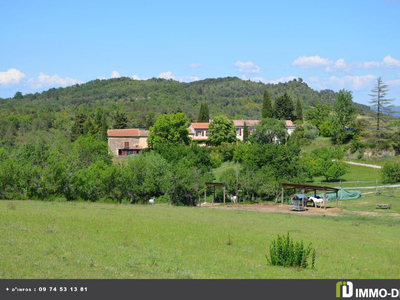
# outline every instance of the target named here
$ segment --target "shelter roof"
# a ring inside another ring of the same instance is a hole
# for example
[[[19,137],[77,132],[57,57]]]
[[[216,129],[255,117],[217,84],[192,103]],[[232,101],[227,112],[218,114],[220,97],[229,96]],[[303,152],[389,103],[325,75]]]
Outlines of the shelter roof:
[[[329,191],[337,192],[341,189],[330,187],[325,186],[321,186],[302,184],[295,184],[285,183],[281,183],[282,187],[284,188],[288,187],[297,188],[302,188],[306,191],[305,192],[312,190],[312,191],[316,190]]]

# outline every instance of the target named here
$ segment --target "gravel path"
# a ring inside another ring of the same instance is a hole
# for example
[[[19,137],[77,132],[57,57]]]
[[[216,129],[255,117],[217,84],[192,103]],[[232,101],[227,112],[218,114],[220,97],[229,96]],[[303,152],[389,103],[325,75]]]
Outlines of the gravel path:
[[[361,166],[374,168],[379,169],[383,168],[382,167],[377,165],[366,164],[351,162],[347,161],[343,161],[343,162],[348,164],[357,165]]]

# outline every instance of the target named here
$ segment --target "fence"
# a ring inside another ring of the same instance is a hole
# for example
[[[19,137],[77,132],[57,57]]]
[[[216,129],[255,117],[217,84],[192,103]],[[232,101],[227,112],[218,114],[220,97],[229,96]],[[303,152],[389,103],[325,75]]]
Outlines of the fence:
[[[312,184],[318,185],[320,186],[335,187],[339,186],[343,188],[350,188],[369,187],[374,187],[374,188],[380,185],[383,185],[382,181],[376,180],[374,181],[348,181],[328,182],[321,182],[323,181],[317,182],[313,182]]]

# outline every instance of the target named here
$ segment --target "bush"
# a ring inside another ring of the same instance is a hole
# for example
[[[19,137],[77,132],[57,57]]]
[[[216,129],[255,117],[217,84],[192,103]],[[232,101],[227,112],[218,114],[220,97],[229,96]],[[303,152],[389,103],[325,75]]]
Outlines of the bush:
[[[400,164],[396,162],[388,162],[386,163],[385,163],[381,170],[382,181],[385,183],[396,183],[400,181]]]
[[[291,239],[288,232],[287,236],[278,236],[276,240],[272,241],[270,248],[270,257],[266,256],[267,260],[270,265],[277,265],[286,267],[297,266],[301,268],[305,268],[309,265],[308,258],[311,253],[311,268],[314,268],[315,258],[316,254],[315,249],[311,248],[311,242],[306,249],[301,240],[301,243],[296,242],[295,244]]]

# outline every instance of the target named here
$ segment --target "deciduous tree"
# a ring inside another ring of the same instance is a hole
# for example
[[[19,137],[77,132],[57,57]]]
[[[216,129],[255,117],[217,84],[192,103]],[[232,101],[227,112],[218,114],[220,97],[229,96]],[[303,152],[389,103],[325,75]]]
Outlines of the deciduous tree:
[[[164,114],[159,116],[156,121],[154,125],[150,127],[150,133],[148,139],[148,144],[150,148],[155,148],[159,145],[170,144],[178,144],[189,145],[189,137],[187,127],[189,120],[183,113],[177,113],[175,114]]]
[[[221,143],[225,142],[230,143],[236,141],[236,136],[235,127],[233,121],[228,119],[225,115],[218,115],[220,116],[215,116],[212,120],[209,125],[209,129],[208,138],[210,142],[213,146],[217,146],[221,145]]]

